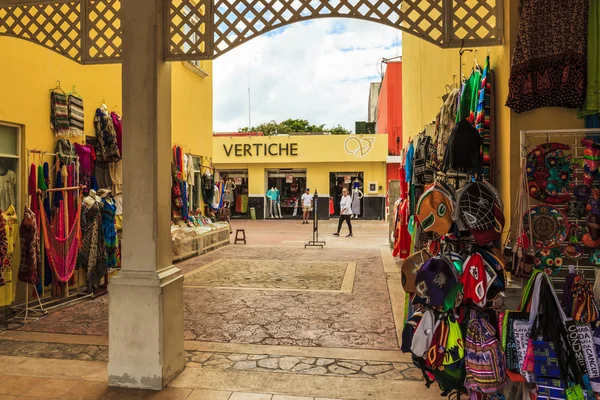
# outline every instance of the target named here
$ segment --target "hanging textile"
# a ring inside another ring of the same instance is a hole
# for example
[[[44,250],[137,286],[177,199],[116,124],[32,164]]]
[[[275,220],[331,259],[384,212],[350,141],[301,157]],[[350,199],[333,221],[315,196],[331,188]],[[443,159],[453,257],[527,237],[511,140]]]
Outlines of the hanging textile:
[[[85,186],[89,189],[91,184],[91,177],[93,173],[92,147],[88,145],[81,145],[78,143],[74,143],[74,149],[76,154],[79,158],[79,171],[80,183]]]
[[[541,107],[555,107],[578,108],[583,104],[586,78],[586,52],[588,12],[588,0],[574,0],[567,2],[552,0],[521,0],[519,9],[520,21],[511,67],[509,82],[509,94],[505,105],[520,114]]]
[[[587,81],[585,102],[582,111],[582,115],[590,115],[600,113],[600,0],[589,0],[588,32],[587,33]]]
[[[43,166],[38,166],[38,180],[37,185],[38,189],[44,192],[47,190],[50,184],[49,175],[49,165],[46,161]],[[47,253],[44,253],[44,280],[43,284],[46,286],[52,285],[53,274]],[[43,212],[49,221],[51,218],[50,196],[46,194],[43,198]],[[43,232],[41,228],[42,224],[41,218],[43,217],[40,210],[38,222],[38,228],[40,235],[40,242],[43,242]],[[37,201],[37,197],[32,199],[32,204]]]
[[[471,124],[474,124],[476,110],[479,98],[478,95],[481,85],[481,72],[477,66],[472,72],[469,78],[465,83],[461,94],[455,122],[457,123],[466,118]]]
[[[181,184],[183,180],[182,174],[179,169],[178,154],[178,147],[174,145],[173,150],[172,173],[172,208],[173,218],[177,219],[182,217],[182,209],[184,202],[182,194],[182,186]]]
[[[21,226],[19,230],[21,241],[21,257],[18,277],[20,281],[34,285],[37,285],[39,281],[38,271],[41,263],[40,256],[40,251],[39,234],[35,215],[29,206],[25,205],[24,216]]]
[[[486,60],[481,79],[481,87],[479,93],[479,97],[475,125],[479,133],[482,140],[481,147],[482,169],[482,175],[485,180],[489,181],[491,176],[491,165],[490,150],[491,136],[490,127],[491,105],[491,86],[489,81],[490,63],[489,55]]]
[[[117,137],[112,118],[104,111],[100,108],[97,108],[94,120],[94,126],[96,134],[96,156],[99,163],[107,163],[119,161],[121,158],[117,141]]]
[[[202,190],[204,202],[206,205],[210,205],[213,201],[214,193],[214,182],[212,174],[206,170],[202,176],[202,184],[203,188]]]
[[[69,124],[69,136],[80,136],[84,134],[84,114],[83,99],[74,95],[69,95],[68,100]]]
[[[102,228],[104,239],[104,244],[106,252],[106,264],[108,268],[115,268],[117,263],[116,255],[117,241],[117,236],[115,226],[115,219],[116,205],[113,200],[109,200],[105,197],[109,194],[101,189],[98,194],[102,199],[103,206],[101,211],[102,223]]]
[[[51,129],[54,131],[56,137],[68,136],[70,127],[69,123],[68,100],[66,95],[55,91],[51,91],[50,108]]]
[[[58,168],[65,164],[69,163],[69,162],[73,161],[75,155],[75,151],[71,143],[68,139],[62,138],[58,140],[55,148],[55,152],[57,155],[59,165],[56,167]]]
[[[121,117],[118,113],[114,112],[111,112],[110,115],[113,122],[114,129],[115,129],[117,145],[118,147],[120,156],[123,157],[122,146],[122,121]]]
[[[12,260],[17,238],[18,222],[16,211],[14,207],[10,207],[5,213],[0,213],[0,300],[0,306],[10,305],[14,301],[14,297],[12,273]]]
[[[87,281],[89,286],[94,287],[98,286],[102,278],[107,272],[106,254],[103,231],[103,222],[101,210],[104,205],[89,195],[82,205],[81,221],[82,235],[81,247],[78,254],[77,261],[77,266],[86,272]]]
[[[16,184],[17,176],[15,171],[10,170],[6,171],[4,176],[0,176],[0,212],[8,209],[12,205],[16,205]]]
[[[80,239],[80,220],[81,208],[78,209],[75,224],[70,230],[65,226],[64,219],[64,202],[60,202],[56,220],[57,230],[52,226],[43,212],[42,215],[43,240],[49,262],[56,276],[60,282],[67,282],[72,276],[75,269]]]
[[[460,91],[457,87],[450,93],[444,102],[436,119],[436,131],[434,145],[435,149],[435,153],[431,158],[433,164],[439,168],[443,161],[445,150],[455,123],[458,102],[457,101]]]

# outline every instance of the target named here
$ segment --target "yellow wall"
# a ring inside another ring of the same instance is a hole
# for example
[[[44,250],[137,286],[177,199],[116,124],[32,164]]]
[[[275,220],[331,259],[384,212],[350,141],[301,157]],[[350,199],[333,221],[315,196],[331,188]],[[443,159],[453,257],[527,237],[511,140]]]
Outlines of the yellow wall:
[[[202,71],[192,72],[196,68],[182,62],[174,62],[172,66],[172,126],[173,142],[182,146],[186,152],[207,157],[212,157],[212,131],[213,108],[212,95],[213,91],[212,84],[212,61],[202,61],[201,68],[209,75],[205,76]]]
[[[504,4],[504,45],[490,47],[491,66],[495,74],[495,119],[497,147],[495,156],[499,175],[496,183],[502,195],[507,215],[516,196],[520,171],[519,148],[520,131],[526,129],[577,129],[583,127],[583,121],[576,118],[576,110],[553,108],[543,108],[519,115],[504,106],[508,93],[508,82],[510,71],[510,65],[518,28],[518,0],[506,0]],[[459,83],[459,56],[458,49],[442,49],[409,34],[404,34],[403,42],[403,137],[406,142],[410,136],[418,134],[424,126],[434,120],[442,104],[441,98],[445,91],[445,85],[454,82]],[[463,57],[465,75],[469,76],[473,61],[474,53],[465,53]],[[480,65],[484,63],[488,48],[479,48],[476,57]]]
[[[318,190],[321,195],[329,195],[329,172],[364,172],[364,183],[376,182],[384,188],[378,192],[364,195],[384,195],[386,184],[386,161],[388,152],[387,143],[387,133],[376,135],[321,135],[317,136],[291,135],[256,137],[213,137],[213,162],[217,170],[248,170],[249,194],[257,196],[264,195],[267,190],[265,186],[265,169],[286,168],[307,169],[307,184],[313,191]],[[293,143],[297,149],[296,156],[284,153],[281,155],[269,155],[264,155],[265,146],[272,146],[271,153],[279,153],[279,145],[291,147]],[[359,152],[359,140],[365,152]],[[244,153],[245,146],[250,152]],[[236,145],[239,152],[236,157]]]
[[[0,52],[2,59],[0,63],[1,90],[0,101],[0,122],[22,125],[21,159],[19,180],[21,201],[17,211],[20,218],[23,213],[23,203],[26,199],[27,166],[26,149],[36,149],[50,152],[54,152],[56,140],[50,126],[50,97],[49,90],[57,86],[57,79],[65,92],[71,91],[74,85],[84,101],[85,125],[85,135],[94,137],[93,118],[96,109],[104,102],[110,110],[121,111],[121,65],[81,65],[45,48],[24,40],[0,36]],[[183,145],[185,151],[197,155],[210,156],[212,152],[212,76],[201,77],[190,70],[181,62],[176,62],[172,69],[172,130],[173,142]],[[19,249],[15,250],[13,268],[15,278],[19,263]],[[209,74],[213,71],[211,62],[203,62],[202,68]],[[84,137],[70,138],[72,142],[84,142]]]

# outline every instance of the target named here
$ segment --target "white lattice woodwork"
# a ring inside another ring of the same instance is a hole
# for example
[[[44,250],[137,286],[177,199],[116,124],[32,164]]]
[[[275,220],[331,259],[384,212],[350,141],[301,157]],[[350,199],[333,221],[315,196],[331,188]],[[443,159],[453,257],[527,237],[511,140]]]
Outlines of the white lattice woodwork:
[[[501,39],[501,27],[502,8],[503,6],[501,0],[488,0],[484,1],[476,0],[452,0],[452,34],[451,41],[454,43],[465,41],[471,45],[475,45]]]
[[[319,18],[342,17],[371,21],[402,30],[442,47],[485,46],[501,44],[503,0],[252,0],[165,0],[165,59],[170,60],[188,60],[213,59],[262,34],[296,22]],[[121,0],[35,0],[22,5],[0,6],[0,34],[26,39],[51,49],[81,63],[100,63],[119,62],[122,50]]]
[[[211,14],[212,4],[205,0],[169,0],[168,21],[166,32],[168,32],[167,45],[167,59],[175,60],[178,59],[206,59],[211,58],[212,43],[210,34],[212,26],[209,17]]]
[[[82,56],[81,25],[81,6],[79,1],[71,1],[69,2],[53,2],[53,4],[37,4],[0,7],[0,35],[10,36],[24,39],[43,46],[76,61],[81,62]]]
[[[86,46],[85,61],[89,63],[109,62],[120,59],[122,50],[122,31],[120,13],[121,5],[120,0],[88,0],[86,7]]]

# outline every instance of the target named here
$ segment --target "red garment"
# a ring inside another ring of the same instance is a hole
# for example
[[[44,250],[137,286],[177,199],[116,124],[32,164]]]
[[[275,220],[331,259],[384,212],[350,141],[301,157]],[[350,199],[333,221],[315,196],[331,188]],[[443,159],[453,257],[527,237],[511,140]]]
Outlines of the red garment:
[[[399,257],[400,259],[404,259],[410,255],[410,250],[412,238],[408,230],[409,213],[408,206],[408,200],[406,199],[401,202],[401,203],[398,209],[398,216],[396,228],[396,240],[394,248],[393,255]]]
[[[39,206],[38,207],[37,188],[37,167],[32,162],[29,175],[28,184],[28,194],[31,198],[30,205],[31,203],[31,208],[37,219]]]
[[[335,210],[334,205],[333,198],[330,198],[329,201],[329,212],[330,216],[335,214]]]
[[[408,184],[406,181],[406,174],[404,166],[401,166],[399,173],[400,175],[400,198],[405,200],[408,196]]]
[[[115,112],[111,112],[111,116],[116,134],[116,138],[117,144],[121,157],[123,156],[122,149],[122,120],[120,116],[116,113]]]

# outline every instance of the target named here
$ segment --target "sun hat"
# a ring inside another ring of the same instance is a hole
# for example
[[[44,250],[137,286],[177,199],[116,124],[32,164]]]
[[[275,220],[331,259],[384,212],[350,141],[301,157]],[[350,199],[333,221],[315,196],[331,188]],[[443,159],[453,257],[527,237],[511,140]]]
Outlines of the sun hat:
[[[102,188],[104,189],[100,189],[97,191],[97,195],[101,198],[105,198],[110,195],[111,191],[111,190]]]
[[[430,258],[429,254],[425,250],[421,250],[410,255],[404,260],[401,269],[401,274],[402,284],[405,292],[410,293],[415,293],[416,288],[415,287],[416,274],[420,269]]]
[[[423,304],[429,307],[439,307],[444,305],[444,301],[446,297],[458,283],[458,279],[453,267],[447,259],[435,257],[428,260],[417,272],[415,282],[416,294],[413,304]]]

